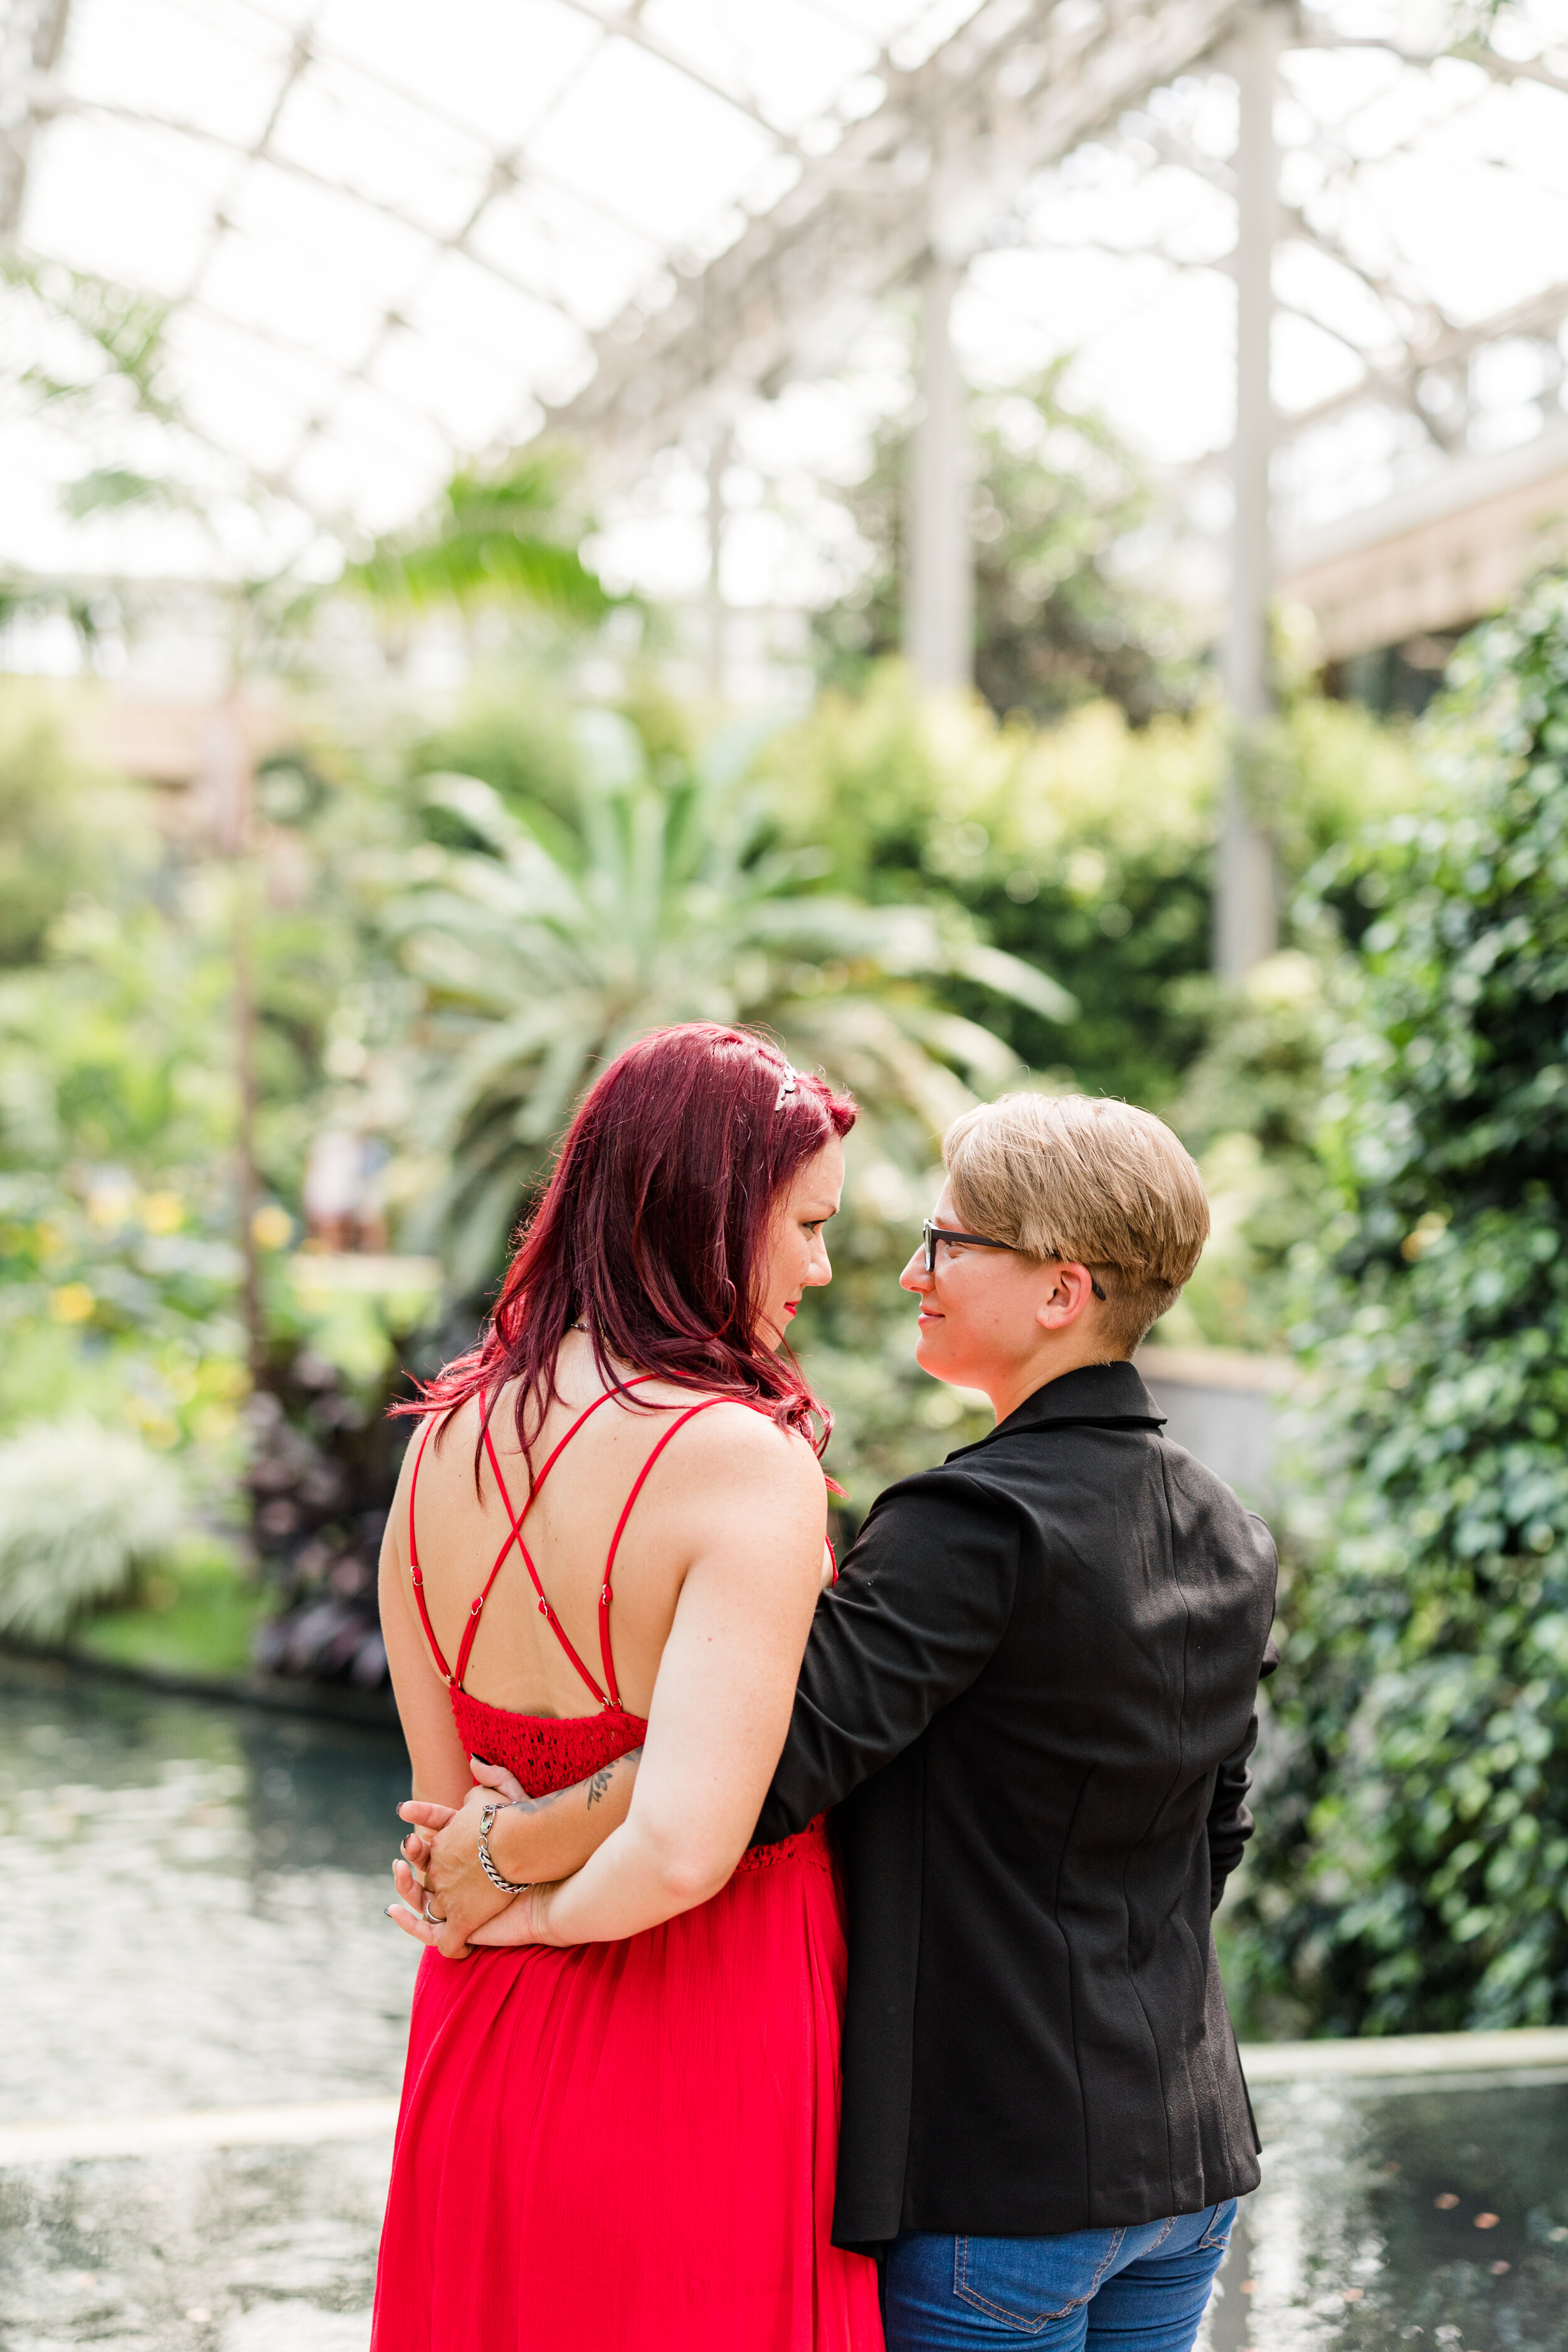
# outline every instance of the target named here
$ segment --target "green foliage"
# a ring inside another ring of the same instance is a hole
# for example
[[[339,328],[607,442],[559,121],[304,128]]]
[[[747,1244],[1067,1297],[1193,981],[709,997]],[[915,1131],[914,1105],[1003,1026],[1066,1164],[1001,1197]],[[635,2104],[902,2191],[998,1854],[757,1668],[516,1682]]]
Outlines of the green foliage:
[[[160,1559],[184,1532],[184,1507],[179,1481],[170,1465],[132,1433],[78,1416],[56,1423],[34,1422],[0,1444],[0,1634],[40,1643],[58,1643],[77,1618],[127,1591],[139,1570]]]
[[[579,754],[572,711],[547,667],[513,661],[477,683],[442,727],[424,735],[411,748],[407,766],[416,796],[415,820],[423,834],[447,847],[473,846],[473,838],[458,819],[432,807],[424,798],[421,779],[434,773],[454,773],[476,777],[492,786],[510,809],[526,813],[536,828],[556,820],[549,843],[570,857],[577,816]]]
[[[229,1435],[242,1341],[233,1309],[238,1265],[222,1150],[232,1134],[233,1090],[216,1061],[229,982],[218,953],[204,953],[153,908],[125,919],[98,902],[80,901],[53,927],[50,961],[0,981],[0,1419],[78,1406],[131,1420],[157,1445]]]
[[[15,379],[22,393],[41,406],[79,410],[100,408],[105,398],[129,400],[142,415],[163,423],[173,422],[178,411],[166,380],[167,357],[164,338],[167,305],[95,276],[55,263],[28,261],[12,253],[0,261],[0,278],[31,296],[48,323],[71,331],[37,338],[48,356],[22,369]]]
[[[830,886],[884,903],[937,903],[961,909],[995,944],[1046,971],[1071,990],[1077,1010],[1058,1020],[1026,1005],[954,997],[966,1012],[995,1027],[1019,1058],[1058,1081],[1156,1103],[1167,1096],[1204,1037],[1204,1022],[1175,997],[1173,983],[1205,970],[1209,952],[1208,866],[1222,747],[1215,721],[1161,719],[1136,732],[1110,705],[1098,704],[1049,729],[998,724],[980,704],[922,704],[899,666],[884,665],[858,698],[828,694],[803,725],[767,747],[759,764],[787,839],[826,848]]]
[[[1058,392],[1064,362],[1030,386],[972,398],[969,409],[976,472],[969,518],[975,552],[975,677],[981,691],[999,717],[1014,711],[1048,721],[1088,702],[1109,698],[1140,723],[1158,710],[1189,707],[1196,698],[1201,671],[1186,649],[1176,608],[1130,582],[1119,562],[1130,539],[1152,521],[1154,502],[1144,471],[1103,417],[1065,405]],[[857,689],[871,663],[897,650],[901,641],[909,425],[900,419],[884,426],[876,442],[869,474],[843,496],[868,557],[865,576],[847,596],[816,620],[819,673],[826,685]]]
[[[1248,1347],[1279,1343],[1289,1251],[1313,1227],[1322,1177],[1313,1150],[1321,1050],[1335,1024],[1322,962],[1333,960],[1310,909],[1287,931],[1292,945],[1233,996],[1218,990],[1210,972],[1212,842],[1228,744],[1217,712],[1158,718],[1140,730],[1104,702],[1079,710],[1051,728],[997,723],[979,704],[921,703],[898,665],[884,665],[858,697],[826,695],[804,725],[767,745],[759,762],[786,840],[826,846],[829,884],[877,899],[956,906],[985,939],[1066,982],[1078,1003],[1072,1018],[1057,1022],[1016,1001],[984,1002],[953,986],[952,1003],[992,1029],[1049,1083],[1138,1101],[1167,1116],[1204,1162],[1216,1223],[1204,1267],[1162,1336]],[[1418,807],[1430,790],[1405,731],[1300,694],[1260,740],[1253,783],[1260,812],[1279,836],[1282,883],[1289,895],[1310,864],[1370,814]]]
[[[1324,1055],[1336,1029],[1333,961],[1288,948],[1262,963],[1228,992],[1207,981],[1190,986],[1188,1003],[1211,1007],[1208,1040],[1164,1113],[1199,1161],[1211,1207],[1211,1235],[1197,1271],[1159,1332],[1171,1344],[1207,1343],[1263,1349],[1280,1347],[1289,1314],[1291,1254],[1324,1220],[1325,1174],[1316,1149]]]
[[[806,722],[766,745],[758,762],[786,839],[826,847],[830,885],[878,901],[942,900],[962,907],[994,942],[1040,965],[1070,988],[1079,1007],[1071,1021],[1051,1024],[1019,1006],[986,1012],[1022,1058],[1071,1083],[1163,1107],[1222,1014],[1210,982],[1212,845],[1228,749],[1221,715],[1210,709],[1135,729],[1109,703],[1092,705],[1047,728],[997,723],[979,704],[922,703],[896,663],[875,671],[859,696],[825,695]],[[1288,898],[1313,861],[1372,814],[1418,806],[1427,789],[1406,737],[1359,711],[1300,697],[1264,738],[1256,782],[1260,811],[1281,839],[1281,876]]]
[[[542,451],[513,457],[498,472],[458,471],[447,484],[435,514],[420,524],[381,540],[366,559],[347,568],[345,583],[389,609],[416,611],[445,603],[467,610],[481,604],[511,602],[534,607],[563,622],[591,623],[602,618],[614,602],[577,551],[578,530],[566,509],[564,462],[558,452]]]
[[[1311,893],[1289,906],[1296,884],[1325,856],[1363,836],[1369,822],[1412,812],[1430,800],[1432,787],[1409,730],[1379,721],[1356,706],[1331,703],[1300,691],[1253,743],[1249,785],[1254,805],[1276,843],[1289,944],[1228,991],[1205,972],[1178,982],[1173,1000],[1204,1031],[1205,1042],[1170,1099],[1158,1105],[1199,1160],[1214,1213],[1212,1235],[1196,1276],[1161,1330],[1163,1339],[1259,1348],[1282,1347],[1290,1316],[1289,1265],[1294,1249],[1318,1233],[1326,1215],[1324,1168],[1316,1148],[1325,1057],[1346,1016],[1342,938]]]
[[[63,513],[72,520],[149,508],[211,519],[224,489],[238,488],[258,505],[268,503],[268,488],[214,445],[184,411],[171,385],[165,332],[168,304],[63,264],[26,259],[14,252],[0,255],[0,301],[18,314],[25,331],[9,339],[12,350],[42,354],[26,365],[0,363],[0,402],[38,418],[91,460],[60,482],[58,494]],[[64,613],[90,657],[113,594],[78,591],[28,576],[0,574],[0,614]]]
[[[1480,632],[1461,655],[1437,740],[1447,799],[1429,814],[1398,817],[1328,861],[1322,889],[1364,920],[1360,1003],[1328,1052],[1327,1148],[1340,1212],[1300,1269],[1308,1317],[1297,1336],[1318,1376],[1310,1436],[1332,1474],[1288,1600],[1279,1779],[1265,1801],[1247,1913],[1256,1981],[1291,1997],[1321,2028],[1342,2033],[1512,2025],[1568,2018],[1568,584],[1542,583],[1514,615]]]
[[[1426,806],[1433,793],[1423,737],[1404,720],[1379,718],[1357,703],[1323,699],[1304,684],[1287,693],[1279,714],[1256,733],[1250,747],[1245,783],[1254,812],[1274,842],[1287,926],[1297,933],[1291,943],[1315,947],[1318,920],[1313,896],[1299,908],[1291,903],[1301,882],[1324,856],[1363,838],[1369,824]],[[1297,656],[1285,644],[1277,650],[1279,667],[1288,672]]]
[[[117,1666],[198,1678],[237,1676],[251,1670],[253,1645],[269,1598],[265,1587],[240,1571],[232,1548],[196,1535],[159,1554],[155,1568],[137,1580],[132,1607],[110,1606],[74,1626],[69,1642],[73,1654]]]
[[[426,987],[429,1078],[418,1092],[420,1135],[449,1171],[426,1205],[417,1231],[445,1237],[459,1289],[471,1292],[500,1268],[505,1239],[575,1100],[598,1064],[647,1028],[692,1018],[763,1024],[779,1031],[795,1057],[853,1087],[882,1119],[886,1148],[924,1165],[933,1135],[972,1098],[965,1079],[994,1087],[1021,1072],[988,1029],[945,1008],[929,984],[959,980],[1064,1018],[1072,1002],[1048,976],[984,944],[967,924],[918,907],[873,906],[805,887],[822,869],[809,852],[770,849],[765,808],[736,781],[752,747],[746,739],[715,746],[700,762],[651,769],[637,730],[613,713],[581,714],[574,823],[507,803],[480,779],[447,775],[426,780],[432,805],[467,830],[468,847],[419,851],[420,879],[392,915],[409,967]]]
[[[367,785],[351,793],[304,754],[271,762],[258,780],[258,850],[251,873],[191,860],[158,834],[134,796],[80,787],[58,734],[30,735],[18,834],[23,855],[54,827],[70,894],[32,960],[0,973],[0,1429],[33,1415],[79,1411],[131,1423],[157,1449],[190,1450],[216,1494],[231,1490],[241,1441],[237,1407],[248,1384],[238,1311],[237,1079],[232,943],[240,893],[249,898],[258,996],[258,1150],[274,1243],[299,1230],[301,1171],[312,1133],[330,1119],[385,1126],[403,1108],[390,1038],[401,1020],[403,983],[386,955],[373,917],[406,842],[406,824],[394,803]],[[304,1345],[311,1322],[300,1323],[275,1250],[264,1261],[270,1318]]]
[[[48,928],[75,895],[103,887],[113,869],[147,868],[147,829],[123,788],[93,772],[67,749],[59,708],[48,695],[19,679],[0,681],[0,969],[30,963],[41,954]]]

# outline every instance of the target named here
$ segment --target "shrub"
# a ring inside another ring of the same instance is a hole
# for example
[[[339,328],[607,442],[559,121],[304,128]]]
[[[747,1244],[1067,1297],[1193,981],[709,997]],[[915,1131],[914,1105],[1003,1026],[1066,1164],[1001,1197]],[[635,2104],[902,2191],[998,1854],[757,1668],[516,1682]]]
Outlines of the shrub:
[[[1340,1213],[1305,1267],[1311,1313],[1297,1336],[1320,1376],[1312,1433],[1331,1466],[1319,1556],[1289,1591],[1279,1701],[1289,1736],[1281,1778],[1264,1804],[1248,1904],[1255,1965],[1330,2032],[1511,2026],[1568,2016],[1568,581],[1549,578],[1511,617],[1479,633],[1461,654],[1437,742],[1446,803],[1430,815],[1397,818],[1329,866],[1322,885],[1363,923],[1359,1014],[1331,1049],[1326,1146]]]
[[[43,1644],[58,1642],[81,1614],[125,1595],[140,1570],[167,1552],[185,1529],[182,1486],[173,1467],[132,1435],[80,1417],[54,1423],[33,1423],[0,1444],[0,1634]]]

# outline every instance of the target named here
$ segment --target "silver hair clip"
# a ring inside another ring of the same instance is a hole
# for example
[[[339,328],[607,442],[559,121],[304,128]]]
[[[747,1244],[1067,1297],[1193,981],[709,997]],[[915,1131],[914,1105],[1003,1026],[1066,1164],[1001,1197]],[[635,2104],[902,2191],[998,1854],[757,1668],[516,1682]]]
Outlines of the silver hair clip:
[[[786,1060],[784,1065],[784,1074],[781,1081],[775,1099],[774,1107],[775,1112],[782,1108],[786,1101],[797,1096],[799,1089],[797,1073]]]

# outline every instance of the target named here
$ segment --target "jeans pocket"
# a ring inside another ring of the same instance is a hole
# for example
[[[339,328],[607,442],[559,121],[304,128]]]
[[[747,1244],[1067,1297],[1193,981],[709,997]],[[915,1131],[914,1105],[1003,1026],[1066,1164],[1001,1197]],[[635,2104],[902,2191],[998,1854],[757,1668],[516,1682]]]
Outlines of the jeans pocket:
[[[1121,2229],[1079,2232],[1067,2237],[1036,2238],[955,2237],[953,2290],[956,2299],[1021,2336],[1040,2336],[1055,2321],[1065,2317],[1096,2292],[1106,2270],[1121,2248],[1126,2232]]]
[[[1215,2207],[1198,2243],[1202,2249],[1225,2251],[1227,2247],[1237,2212],[1237,2200],[1233,2198]]]

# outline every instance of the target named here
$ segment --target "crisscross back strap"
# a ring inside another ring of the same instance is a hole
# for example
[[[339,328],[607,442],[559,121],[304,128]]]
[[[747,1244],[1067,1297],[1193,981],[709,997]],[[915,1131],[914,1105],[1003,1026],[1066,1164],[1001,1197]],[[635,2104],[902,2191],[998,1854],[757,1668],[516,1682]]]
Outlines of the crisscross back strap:
[[[490,1437],[488,1399],[480,1392],[479,1401],[485,1441],[509,1519],[509,1531],[480,1594],[471,1605],[455,1669],[449,1668],[436,1634],[425,1596],[424,1579],[416,1553],[416,1497],[424,1453],[438,1414],[426,1419],[410,1483],[408,1505],[408,1547],[411,1579],[417,1610],[429,1648],[438,1672],[450,1687],[461,1687],[483,1603],[515,1538],[518,1542],[545,1614],[554,1622],[530,1557],[521,1541],[521,1516],[514,1513]],[[531,1485],[529,1504],[567,1444],[588,1417],[616,1391],[605,1391],[579,1415],[552,1452],[539,1475]],[[602,1704],[605,1697],[574,1654],[557,1623],[555,1630],[578,1670]],[[623,1385],[629,1388],[652,1375],[640,1375]]]
[[[416,1601],[431,1654],[446,1683],[461,1690],[483,1607],[514,1543],[534,1590],[540,1610],[582,1681],[601,1706],[620,1706],[609,1633],[609,1610],[613,1596],[611,1579],[620,1540],[644,1486],[660,1454],[687,1423],[711,1406],[734,1400],[710,1396],[680,1412],[658,1439],[638,1473],[621,1512],[611,1540],[598,1604],[598,1631],[605,1687],[601,1688],[576,1652],[549,1601],[521,1531],[527,1513],[563,1451],[592,1415],[614,1397],[658,1375],[646,1374],[601,1393],[579,1414],[549,1454],[519,1512],[512,1504],[491,1433],[488,1397],[479,1393],[483,1443],[508,1519],[508,1530],[480,1592],[471,1603],[454,1667],[448,1668],[429,1617],[416,1549],[415,1503],[419,1472],[434,1421],[427,1422],[419,1447],[409,1491],[409,1560]]]
[[[609,1610],[613,1596],[611,1579],[620,1539],[643,1486],[660,1454],[685,1423],[712,1406],[732,1401],[715,1396],[685,1410],[659,1437],[641,1468],[620,1514],[609,1548],[599,1601],[598,1616],[601,1655],[610,1705],[620,1705],[609,1636]]]
[[[521,1531],[527,1513],[561,1454],[589,1418],[621,1390],[602,1391],[575,1420],[552,1449],[538,1476],[532,1480],[521,1513],[511,1504],[491,1433],[487,1398],[480,1396],[484,1443],[509,1522],[509,1532],[500,1549],[483,1590],[471,1605],[453,1678],[457,1687],[461,1687],[483,1605],[514,1542],[536,1592],[539,1607],[579,1676],[602,1706],[614,1703],[609,1696],[601,1689],[579,1656],[549,1602]],[[654,1376],[642,1374],[621,1385],[626,1390]]]

